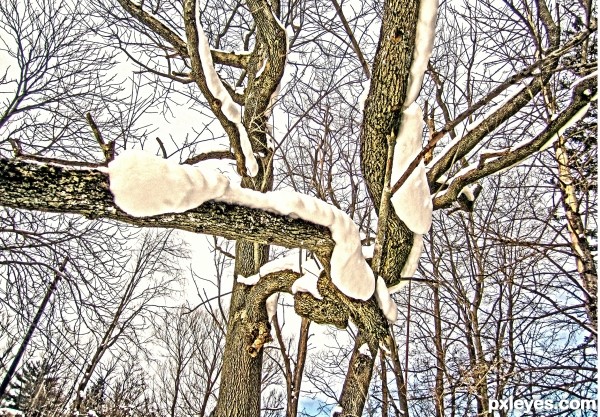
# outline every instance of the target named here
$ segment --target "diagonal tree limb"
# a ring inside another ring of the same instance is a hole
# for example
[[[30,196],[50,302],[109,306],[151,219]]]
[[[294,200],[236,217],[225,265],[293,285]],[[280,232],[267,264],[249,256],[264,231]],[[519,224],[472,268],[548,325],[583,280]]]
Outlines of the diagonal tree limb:
[[[484,161],[476,167],[453,179],[443,194],[433,199],[434,210],[449,207],[456,199],[463,188],[481,179],[506,169],[519,163],[537,152],[544,149],[574,117],[594,100],[598,90],[597,83],[597,76],[586,78],[573,89],[572,103],[553,120],[547,126],[540,134],[526,144],[515,149],[511,149],[488,162]]]
[[[154,33],[160,36],[174,48],[178,55],[184,58],[189,56],[186,42],[175,32],[151,14],[143,10],[141,6],[129,0],[117,0],[121,7],[134,18]],[[248,54],[241,54],[233,52],[229,53],[221,50],[211,50],[212,59],[219,64],[240,68],[246,68],[249,57]]]

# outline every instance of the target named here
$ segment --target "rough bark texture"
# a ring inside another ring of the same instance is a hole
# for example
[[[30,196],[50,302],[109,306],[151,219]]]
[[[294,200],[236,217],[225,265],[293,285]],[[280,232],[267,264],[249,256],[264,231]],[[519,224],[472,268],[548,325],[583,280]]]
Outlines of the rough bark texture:
[[[562,204],[564,209],[570,237],[570,244],[573,252],[576,258],[577,269],[581,278],[582,284],[585,291],[587,315],[592,329],[592,333],[597,339],[597,321],[598,317],[597,306],[597,296],[598,292],[597,281],[597,271],[593,255],[586,234],[586,229],[580,213],[580,204],[578,200],[574,183],[575,182],[569,170],[567,150],[564,137],[560,137],[555,146],[555,151],[558,164],[559,182]]]
[[[434,209],[449,207],[454,202],[464,187],[486,177],[506,169],[517,164],[543,149],[552,141],[556,139],[559,131],[580,111],[590,103],[597,93],[597,77],[591,77],[577,84],[573,91],[571,104],[553,120],[547,126],[543,131],[527,144],[516,149],[512,149],[503,153],[493,160],[488,162],[482,160],[478,167],[453,180],[451,184],[442,196],[435,197],[433,201]]]
[[[398,134],[406,94],[408,75],[412,61],[419,4],[417,0],[391,0],[385,2],[380,38],[373,66],[371,88],[365,104],[363,126],[361,133],[361,168],[371,197],[377,210],[381,207],[382,192],[385,186],[386,164],[388,157],[388,136]],[[383,341],[388,333],[387,319],[381,318],[379,325],[381,332],[369,334],[361,331],[355,345],[339,402],[343,410],[341,416],[361,416],[365,404],[379,342]],[[385,219],[379,219],[379,224],[385,224],[385,239],[381,244],[381,252],[379,272],[388,285],[398,282],[402,268],[412,247],[413,234],[391,209]],[[357,351],[364,341],[368,342],[371,353],[370,357]],[[363,328],[370,328],[369,324],[362,323]]]
[[[220,236],[233,240],[246,238],[258,243],[271,244],[287,247],[301,247],[323,255],[329,253],[334,245],[328,228],[320,226],[304,221],[241,206],[211,201],[184,213],[165,214],[156,216],[140,218],[131,216],[119,209],[115,204],[109,188],[109,179],[107,174],[95,169],[77,169],[54,165],[42,165],[19,160],[11,160],[0,158],[0,205],[17,208],[31,210],[80,214],[88,218],[106,218],[120,221],[138,226],[149,227],[172,228],[194,232]]]
[[[385,165],[387,154],[388,134],[397,135],[399,128],[406,93],[408,74],[412,61],[419,2],[414,0],[393,0],[385,2],[380,39],[373,67],[373,77],[369,94],[365,104],[363,127],[361,134],[361,168],[376,209],[380,206],[382,191],[384,187]],[[391,210],[387,223],[386,239],[382,246],[382,257],[381,274],[388,284],[397,280],[412,246],[413,235],[403,222]]]
[[[370,354],[367,354],[359,352],[360,347],[368,341],[363,336],[361,332],[357,337],[352,355],[350,359],[349,366],[343,389],[343,393],[353,393],[353,395],[341,395],[339,403],[342,409],[340,417],[358,417],[362,415],[372,376],[373,368],[378,349],[378,344],[374,345],[368,343]]]
[[[250,299],[248,295],[253,288],[236,282],[234,286],[231,300],[226,342],[223,357],[223,364],[221,382],[217,406],[213,416],[226,417],[250,417],[260,415],[262,362],[263,349],[262,344],[269,341],[269,330],[264,301],[255,309],[256,313],[253,318],[248,312]],[[257,273],[261,263],[267,262],[268,252],[265,246],[246,241],[238,241],[236,247],[236,260],[235,273],[247,276]],[[255,254],[255,248],[260,250]]]

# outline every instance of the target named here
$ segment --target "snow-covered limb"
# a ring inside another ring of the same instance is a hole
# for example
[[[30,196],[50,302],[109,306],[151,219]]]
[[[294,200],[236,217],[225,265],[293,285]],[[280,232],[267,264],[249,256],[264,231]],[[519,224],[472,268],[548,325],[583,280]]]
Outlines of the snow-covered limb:
[[[427,233],[431,225],[432,217],[432,206],[430,192],[426,176],[424,164],[421,162],[404,183],[392,196],[391,200],[397,215],[407,226],[410,230],[417,234]],[[420,108],[416,103],[412,103],[403,113],[400,127],[394,151],[394,159],[391,180],[392,185],[402,176],[413,160],[419,153],[422,147],[423,114]]]
[[[296,280],[293,284],[291,290],[293,295],[299,292],[308,292],[314,297],[319,300],[323,299],[322,295],[319,292],[317,286],[319,276],[311,273],[307,273],[301,277]]]
[[[417,99],[422,83],[427,65],[432,52],[435,34],[438,4],[438,0],[421,0],[420,2],[413,57],[408,80],[406,97],[404,103],[404,108],[408,108]]]
[[[252,149],[247,132],[242,122],[242,116],[240,107],[233,99],[223,84],[214,66],[208,40],[203,30],[200,18],[200,6],[196,0],[196,23],[198,34],[198,51],[203,71],[207,85],[212,95],[221,102],[221,110],[228,120],[234,124],[238,129],[240,140],[240,145],[245,159],[245,163],[248,174],[253,177],[258,173],[258,164],[254,155]]]
[[[597,76],[587,79],[575,85],[571,104],[555,118],[549,122],[545,129],[535,137],[525,143],[520,144],[516,147],[512,147],[507,151],[495,154],[493,159],[486,159],[470,165],[463,169],[448,181],[449,185],[448,189],[436,196],[433,201],[434,209],[448,207],[453,203],[464,188],[487,176],[500,172],[520,163],[533,154],[546,148],[562,134],[567,129],[583,117],[598,90],[597,83]]]
[[[338,289],[350,297],[365,300],[371,297],[375,288],[373,273],[362,255],[358,227],[345,213],[319,199],[290,191],[278,191],[263,193],[242,188],[238,185],[231,184],[226,177],[215,171],[179,165],[140,151],[126,151],[109,164],[110,187],[117,205],[123,210],[133,216],[144,217],[167,213],[180,213],[196,207],[206,201],[211,200],[219,201],[251,207],[294,218],[299,218],[329,228],[333,239],[336,243],[331,256],[331,279]]]
[[[291,291],[293,295],[297,292],[308,292],[318,299],[323,299],[317,288],[317,281],[322,269],[315,260],[307,260],[301,264],[299,255],[296,251],[296,253],[270,261],[260,267],[259,273],[253,275],[248,277],[238,276],[237,282],[247,285],[254,285],[258,282],[260,278],[269,274],[286,270],[290,270],[303,275],[292,284]]]
[[[540,68],[558,59],[571,49],[587,39],[590,33],[596,30],[595,28],[585,28],[574,36],[560,48],[555,50],[546,56],[508,77],[467,109],[458,115],[452,120],[447,122],[439,131],[432,133],[434,137],[440,138],[453,130],[462,122],[500,95],[503,94],[510,88],[524,82],[524,80],[539,72]],[[454,140],[443,149],[428,165],[428,170],[432,168],[442,157],[449,153],[448,151],[463,138],[459,137]],[[467,132],[473,129],[480,124],[486,118],[480,116],[474,124],[471,124]],[[584,80],[588,77],[593,77],[595,73],[589,75],[578,80],[572,87],[573,89],[577,83]],[[516,94],[522,92],[522,88],[514,91],[514,93],[510,95],[510,99],[514,98]],[[429,179],[435,181],[440,174],[437,173]],[[507,104],[510,100],[503,100],[502,103]],[[503,106],[496,105],[494,111]],[[490,109],[487,114],[494,113]],[[534,94],[531,90],[529,94]]]
[[[397,307],[394,301],[391,297],[385,282],[381,277],[378,277],[377,282],[375,294],[376,300],[379,307],[382,311],[384,315],[389,321],[393,323],[397,320]]]

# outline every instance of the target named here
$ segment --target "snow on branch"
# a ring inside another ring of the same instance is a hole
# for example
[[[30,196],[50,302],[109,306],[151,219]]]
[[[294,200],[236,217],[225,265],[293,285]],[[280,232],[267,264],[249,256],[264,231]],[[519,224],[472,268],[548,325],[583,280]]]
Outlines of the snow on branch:
[[[481,153],[478,161],[462,169],[451,178],[445,181],[449,185],[447,189],[437,194],[433,200],[434,209],[449,207],[466,187],[485,177],[502,171],[519,164],[530,156],[551,146],[568,128],[572,126],[584,116],[590,106],[590,102],[596,99],[598,94],[597,81],[597,73],[590,76],[573,84],[572,100],[570,105],[548,123],[545,129],[532,139],[518,144],[504,150],[498,151]]]
[[[239,133],[241,149],[244,155],[245,164],[248,174],[253,178],[258,172],[258,164],[254,155],[247,131],[242,123],[242,115],[240,107],[233,99],[223,84],[214,66],[208,40],[203,30],[200,18],[200,8],[197,0],[196,3],[195,12],[198,40],[198,52],[200,59],[202,68],[208,88],[213,96],[220,101],[221,110],[228,120],[236,126]]]
[[[229,179],[217,172],[205,169],[179,165],[141,151],[126,151],[109,164],[110,189],[118,206],[132,216],[142,217],[168,213],[181,213],[194,208],[210,200],[240,205],[294,218],[299,218],[329,228],[335,244],[331,257],[331,279],[338,289],[350,297],[362,300],[370,299],[375,289],[375,282],[373,274],[362,254],[358,227],[347,214],[319,199],[298,193],[285,191],[276,191],[264,193],[242,188],[238,185],[230,183]]]
[[[426,68],[433,49],[436,25],[438,4],[438,0],[422,0],[420,1],[413,56],[413,60],[411,64],[408,81],[406,97],[404,103],[404,107],[408,108],[417,98],[421,88]]]
[[[430,191],[427,180],[424,163],[422,161],[410,174],[405,182],[391,197],[391,201],[398,216],[412,232],[421,235],[428,232],[432,221],[432,205]],[[402,114],[401,124],[394,151],[394,157],[391,181],[392,185],[401,177],[421,150],[422,144],[423,114],[419,106],[413,102]]]
[[[248,277],[238,276],[237,281],[246,285],[254,285],[258,282],[260,278],[272,273],[288,270],[302,275],[292,284],[291,291],[293,295],[299,292],[307,292],[313,295],[317,299],[323,299],[317,288],[317,282],[322,270],[315,260],[307,260],[301,263],[301,257],[299,253],[294,253],[290,255],[272,260],[261,266],[258,273]]]

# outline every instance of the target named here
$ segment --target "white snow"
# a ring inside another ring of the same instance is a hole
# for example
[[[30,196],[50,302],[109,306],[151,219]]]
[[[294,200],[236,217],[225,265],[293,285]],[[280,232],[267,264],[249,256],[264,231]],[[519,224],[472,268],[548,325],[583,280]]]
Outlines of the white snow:
[[[583,107],[571,118],[560,128],[556,134],[552,136],[550,140],[544,144],[540,150],[541,151],[545,150],[551,146],[556,140],[565,133],[565,131],[571,127],[580,120],[584,117],[590,106],[590,103],[589,103]]]
[[[245,285],[250,286],[254,285],[258,282],[260,278],[260,274],[254,274],[254,275],[247,277],[242,276],[244,275],[237,275],[237,282]]]
[[[221,196],[229,186],[229,180],[221,174],[214,175],[209,171],[187,165],[180,165],[142,151],[133,150],[125,152],[120,156],[111,161],[108,169],[110,181],[110,189],[115,197],[115,203],[123,210],[133,216],[140,217],[172,212],[183,212],[198,206],[207,201]]]
[[[229,179],[216,171],[179,165],[141,151],[125,151],[109,164],[110,189],[115,198],[115,203],[123,210],[133,216],[140,217],[177,212],[183,212],[196,207],[208,200],[214,200],[251,207],[294,218],[299,218],[329,228],[335,243],[331,258],[331,279],[338,289],[350,297],[367,301],[372,295],[375,288],[375,281],[372,271],[362,255],[358,227],[346,213],[319,199],[298,193],[287,191],[276,191],[264,193],[242,188],[238,185],[230,183]]]
[[[404,107],[407,108],[417,99],[419,93],[430,56],[432,52],[435,33],[438,4],[438,0],[421,0],[420,2],[413,59],[410,69],[408,81],[406,97],[404,103]]]
[[[365,355],[366,356],[371,357],[371,353],[367,343],[363,343],[359,348],[358,350],[359,354]]]
[[[330,417],[334,417],[343,412],[343,408],[339,405],[338,405],[333,408],[332,409],[330,413]]]
[[[432,167],[456,146],[456,144],[463,138],[461,137],[456,137],[445,146],[442,151],[438,154],[431,160],[427,166],[428,170]]]
[[[371,80],[370,82],[370,79],[362,83],[363,90],[358,99],[358,103],[360,111],[364,111],[364,106],[370,90]]]
[[[200,19],[200,8],[198,0],[196,2],[196,20],[198,31],[198,50],[200,57],[203,72],[205,76],[210,93],[221,102],[221,110],[230,122],[235,124],[239,132],[241,148],[244,154],[246,168],[249,176],[254,177],[258,172],[258,164],[254,156],[247,132],[242,123],[242,118],[240,106],[234,101],[229,93],[224,86],[214,66],[207,37],[203,31]]]
[[[466,126],[463,136],[456,137],[445,146],[442,151],[431,160],[427,166],[428,169],[432,167],[455,147],[466,135],[477,127],[484,121],[489,118],[492,114],[512,100],[528,86],[519,84],[517,89],[513,91],[500,102],[492,106],[485,114]],[[497,152],[496,150],[491,152]]]
[[[5,407],[1,407],[3,408],[0,408],[0,416],[5,417],[23,417],[25,416],[24,412],[14,409]]]
[[[279,298],[279,293],[275,293],[273,294],[267,298],[266,303],[266,308],[268,317],[268,321],[271,322],[277,311],[278,300]]]
[[[596,70],[586,76],[583,77],[578,79],[571,85],[571,89],[573,89],[582,82],[592,78],[598,77],[598,70]]]
[[[374,255],[375,245],[370,245],[368,246],[362,246],[362,253],[365,258],[373,258]]]
[[[468,133],[473,130],[497,111],[503,107],[507,104],[513,101],[516,96],[529,87],[522,82],[517,84],[517,88],[506,96],[503,100],[489,108],[484,115],[479,117],[473,122],[466,126],[464,136]]]
[[[255,78],[259,78],[261,76],[265,69],[267,65],[268,60],[266,59],[268,58],[264,58],[264,59],[261,66],[258,70],[256,74]]]
[[[318,276],[311,273],[307,273],[295,281],[294,282],[291,289],[293,294],[295,294],[298,292],[308,292],[314,297],[319,300],[324,299],[320,293],[317,288]]]
[[[404,266],[401,272],[401,277],[412,277],[416,271],[418,266],[420,257],[423,251],[424,243],[422,235],[418,234],[414,234],[413,239],[413,244],[411,250]],[[407,284],[408,280],[405,280],[393,286],[388,288],[389,293],[392,294],[399,291],[403,287]]]
[[[427,232],[431,225],[433,208],[424,164],[421,162],[398,191],[392,196],[391,201],[398,216],[413,233],[422,234]],[[421,150],[422,146],[422,140],[423,118],[421,108],[414,102],[403,112],[400,129],[395,145],[391,184],[395,184]]]
[[[261,266],[258,273],[248,277],[242,277],[241,281],[238,275],[238,281],[247,285],[254,285],[262,277],[268,274],[281,271],[288,270],[302,274],[309,273],[318,277],[320,275],[321,269],[319,265],[312,259],[303,261],[301,266],[300,261],[297,251],[292,251],[292,254],[282,257],[274,259]]]
[[[382,341],[379,342],[379,347],[385,354],[390,355],[391,355],[391,352],[384,342]]]
[[[475,197],[472,188],[474,187],[470,186],[466,186],[462,188],[459,194],[459,197],[461,193],[462,194],[470,201],[475,201]]]
[[[379,307],[382,311],[384,315],[389,321],[393,323],[397,320],[397,307],[395,302],[391,297],[387,287],[383,278],[379,277],[378,276],[376,289],[375,294],[376,300]]]

